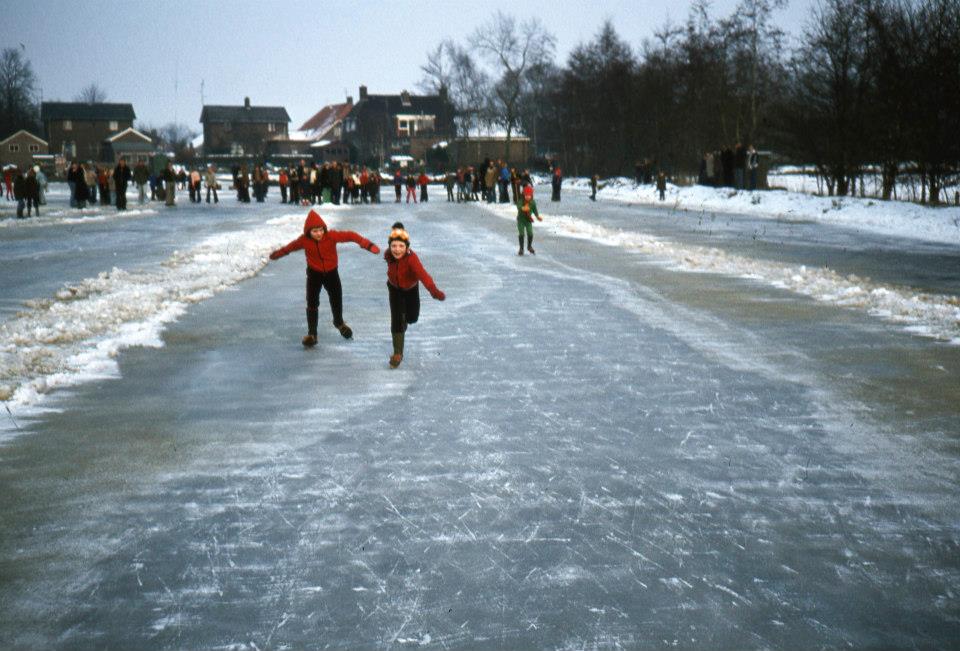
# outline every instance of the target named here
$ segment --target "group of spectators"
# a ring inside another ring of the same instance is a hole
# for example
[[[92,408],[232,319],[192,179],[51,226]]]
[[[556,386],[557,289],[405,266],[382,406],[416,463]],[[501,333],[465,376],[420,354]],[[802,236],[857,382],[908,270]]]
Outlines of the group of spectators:
[[[700,162],[698,181],[701,185],[707,185],[717,187],[729,187],[737,189],[756,190],[757,185],[759,162],[759,154],[751,143],[745,146],[741,143],[737,143],[734,147],[727,147],[723,149],[704,153]]]
[[[46,204],[45,194],[48,186],[48,179],[39,166],[29,166],[23,169],[12,165],[3,170],[3,182],[0,186],[0,197],[4,197],[4,190],[8,201],[17,201],[17,218],[29,217],[33,211],[39,217],[39,206]]]

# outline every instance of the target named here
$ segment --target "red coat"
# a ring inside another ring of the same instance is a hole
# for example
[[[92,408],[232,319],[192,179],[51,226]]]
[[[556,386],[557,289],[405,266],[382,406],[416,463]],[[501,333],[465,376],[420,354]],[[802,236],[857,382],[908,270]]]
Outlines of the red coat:
[[[307,263],[310,268],[320,272],[329,272],[335,270],[338,265],[338,259],[336,245],[345,242],[356,242],[360,247],[375,253],[379,252],[378,248],[370,241],[353,231],[346,231],[330,230],[317,212],[311,209],[304,223],[304,234],[281,248],[274,251],[270,254],[270,259],[275,260],[302,248],[305,252]],[[321,226],[326,232],[323,238],[319,241],[314,240],[310,235],[310,230]]]
[[[433,298],[441,301],[445,299],[445,294],[437,288],[432,278],[425,270],[416,254],[408,248],[406,254],[398,260],[392,254],[388,249],[384,255],[387,265],[387,277],[390,285],[403,289],[412,289],[418,282],[422,282]]]

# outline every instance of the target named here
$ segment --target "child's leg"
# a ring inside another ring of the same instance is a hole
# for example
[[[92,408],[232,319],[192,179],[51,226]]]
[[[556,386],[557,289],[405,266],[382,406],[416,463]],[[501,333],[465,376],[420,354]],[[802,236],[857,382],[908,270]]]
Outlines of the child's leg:
[[[334,270],[322,275],[323,281],[323,287],[327,290],[334,326],[338,328],[344,325],[342,313],[342,286],[338,271],[339,270],[335,269]]]
[[[308,328],[308,335],[317,336],[318,315],[319,297],[322,286],[322,274],[308,267],[307,269],[306,292],[306,312]]]

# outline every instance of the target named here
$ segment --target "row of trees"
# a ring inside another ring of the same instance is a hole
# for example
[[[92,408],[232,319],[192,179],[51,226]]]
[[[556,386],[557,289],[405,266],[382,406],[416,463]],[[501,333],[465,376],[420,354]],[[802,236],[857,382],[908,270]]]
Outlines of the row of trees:
[[[789,48],[773,19],[786,0],[742,0],[730,17],[712,18],[707,0],[696,1],[684,25],[664,27],[636,50],[618,36],[612,23],[606,22],[593,40],[574,49],[562,67],[555,62],[555,40],[537,20],[521,22],[499,13],[461,44],[446,39],[427,55],[421,87],[432,92],[444,85],[459,114],[458,125],[462,130],[496,126],[506,130],[508,139],[520,129],[533,140],[534,150],[558,159],[575,174],[619,174],[632,172],[637,160],[647,158],[675,174],[696,174],[702,153],[742,143],[775,152],[787,160],[815,166],[833,195],[853,192],[866,173],[882,173],[884,198],[889,198],[898,175],[907,170],[920,175],[932,201],[937,201],[944,184],[957,176],[960,147],[960,5],[956,0],[823,0],[812,11],[799,44]]]

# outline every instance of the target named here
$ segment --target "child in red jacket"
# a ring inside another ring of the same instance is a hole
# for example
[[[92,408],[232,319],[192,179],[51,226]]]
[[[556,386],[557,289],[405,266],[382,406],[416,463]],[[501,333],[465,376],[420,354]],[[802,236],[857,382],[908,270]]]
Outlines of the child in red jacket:
[[[434,299],[441,301],[445,300],[445,295],[435,284],[433,280],[423,267],[418,257],[409,247],[409,236],[402,223],[398,222],[393,225],[388,239],[390,248],[384,255],[387,265],[389,300],[391,315],[391,330],[394,353],[388,361],[392,369],[398,367],[403,358],[404,339],[407,325],[418,322],[420,306],[419,285],[421,281]]]
[[[311,209],[305,221],[302,235],[285,246],[272,252],[270,256],[270,260],[276,260],[300,249],[304,250],[307,263],[306,276],[306,289],[308,334],[302,340],[303,346],[310,347],[317,344],[317,333],[319,297],[322,288],[326,288],[333,317],[333,323],[343,337],[348,339],[352,337],[352,330],[344,321],[342,315],[342,286],[338,271],[338,259],[336,245],[345,242],[353,242],[374,254],[380,253],[380,248],[354,231],[330,230],[317,212]]]

